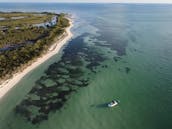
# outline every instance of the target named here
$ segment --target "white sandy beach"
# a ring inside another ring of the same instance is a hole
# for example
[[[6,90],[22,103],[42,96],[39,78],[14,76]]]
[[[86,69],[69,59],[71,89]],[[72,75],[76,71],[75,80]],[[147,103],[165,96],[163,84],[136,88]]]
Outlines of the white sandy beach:
[[[35,62],[30,65],[25,69],[21,72],[16,73],[13,77],[14,78],[9,79],[5,81],[1,84],[0,85],[0,99],[12,88],[28,73],[43,63],[51,57],[59,52],[63,45],[72,38],[73,34],[72,35],[71,29],[73,26],[73,24],[71,20],[70,21],[70,25],[66,30],[67,35],[63,38],[59,40],[58,40],[50,47],[48,52],[44,55],[38,58]]]

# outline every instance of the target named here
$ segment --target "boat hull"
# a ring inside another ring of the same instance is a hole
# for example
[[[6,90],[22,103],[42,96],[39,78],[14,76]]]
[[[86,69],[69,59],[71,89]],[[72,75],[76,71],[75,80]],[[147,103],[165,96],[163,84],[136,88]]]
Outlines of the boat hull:
[[[108,107],[113,107],[119,104],[115,101],[115,103],[112,103],[112,102],[108,104]]]

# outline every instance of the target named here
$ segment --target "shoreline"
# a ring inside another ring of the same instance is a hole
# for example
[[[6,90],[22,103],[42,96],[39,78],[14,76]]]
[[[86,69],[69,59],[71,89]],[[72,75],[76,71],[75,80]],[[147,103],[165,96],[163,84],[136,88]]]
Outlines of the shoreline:
[[[16,85],[23,77],[36,68],[53,56],[58,53],[63,46],[73,37],[73,35],[71,31],[71,29],[73,26],[73,21],[69,18],[68,17],[70,25],[70,26],[65,29],[66,34],[65,37],[62,33],[62,37],[58,39],[50,46],[47,52],[43,55],[42,55],[36,59],[36,60],[23,70],[18,72],[14,74],[12,78],[8,79],[1,84],[0,85],[0,99],[1,99]]]

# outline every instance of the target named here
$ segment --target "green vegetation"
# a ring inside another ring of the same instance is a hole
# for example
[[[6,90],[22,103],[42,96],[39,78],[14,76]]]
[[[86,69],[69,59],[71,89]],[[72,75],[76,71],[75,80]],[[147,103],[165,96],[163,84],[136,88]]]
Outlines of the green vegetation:
[[[0,18],[5,18],[5,20],[0,20],[0,26],[15,27],[24,27],[24,28],[34,24],[44,23],[50,21],[52,17],[56,15],[57,14],[45,13],[24,13],[18,12],[14,12],[12,13],[0,13]]]
[[[27,22],[28,23],[23,25],[22,22],[29,18],[23,18],[19,20],[13,20],[15,21],[10,20],[5,24],[6,19],[5,21],[1,21],[0,20],[0,24],[1,26],[1,22],[3,22],[6,27],[10,27],[6,30],[1,30],[0,35],[0,78],[3,79],[9,78],[13,73],[17,71],[23,67],[27,65],[27,63],[31,61],[47,51],[49,47],[53,42],[56,37],[61,35],[65,32],[65,28],[70,25],[68,19],[66,19],[64,14],[58,14],[45,13],[41,13],[41,15],[37,14],[35,15],[27,13],[0,13],[0,17],[2,17],[10,19],[11,16],[16,17],[16,16],[31,17],[31,19]],[[57,16],[57,22],[55,25],[46,27],[41,27],[33,26],[33,23],[35,23],[35,21],[40,21],[36,24],[42,23],[42,19],[43,20],[47,22],[55,16]],[[19,25],[21,25],[19,29],[16,29]],[[13,47],[11,50],[11,46]],[[5,48],[5,50],[1,49]],[[39,18],[42,17],[44,18]]]
[[[49,31],[43,28],[33,27],[32,28],[28,28],[24,29],[24,28],[16,30],[14,29],[7,30],[5,33],[0,33],[0,48],[2,48],[6,46],[19,44],[22,43],[26,42],[27,41],[36,40],[37,38],[47,34],[48,32]]]

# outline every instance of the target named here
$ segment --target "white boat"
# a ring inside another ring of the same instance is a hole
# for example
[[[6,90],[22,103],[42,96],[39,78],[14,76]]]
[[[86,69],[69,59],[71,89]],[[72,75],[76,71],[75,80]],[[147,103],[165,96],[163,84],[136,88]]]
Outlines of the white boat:
[[[113,107],[119,104],[118,103],[118,102],[114,100],[112,101],[108,104],[108,107]]]

